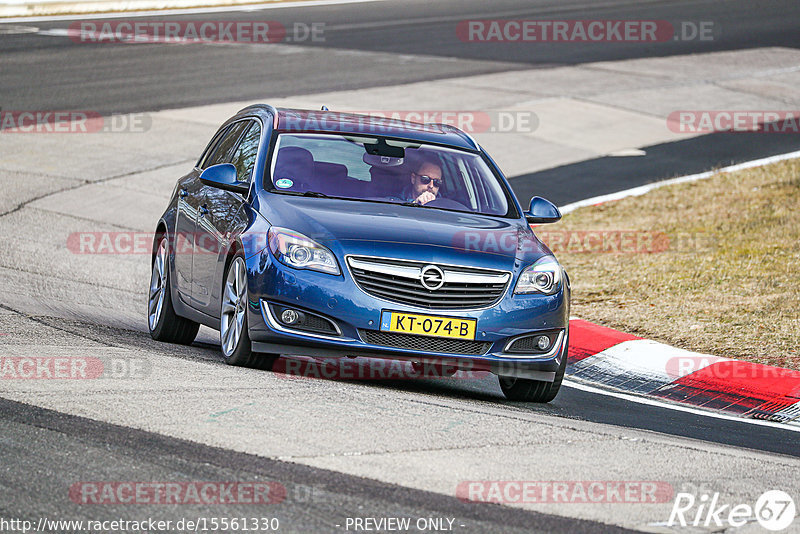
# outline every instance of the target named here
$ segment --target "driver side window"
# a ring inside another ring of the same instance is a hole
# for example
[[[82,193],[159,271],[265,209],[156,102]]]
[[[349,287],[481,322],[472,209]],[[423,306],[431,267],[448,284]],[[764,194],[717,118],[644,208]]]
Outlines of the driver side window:
[[[261,131],[261,125],[256,121],[249,121],[250,125],[239,144],[230,161],[236,167],[238,180],[244,182],[251,182],[252,174],[260,143]]]
[[[204,163],[204,168],[218,164],[228,162],[231,151],[240,137],[243,131],[248,125],[250,121],[240,121],[229,127],[221,141],[217,143],[212,155]]]
[[[225,136],[225,134],[230,128],[230,126],[217,132],[198,162],[196,166],[200,169],[203,170],[208,167],[217,147]]]

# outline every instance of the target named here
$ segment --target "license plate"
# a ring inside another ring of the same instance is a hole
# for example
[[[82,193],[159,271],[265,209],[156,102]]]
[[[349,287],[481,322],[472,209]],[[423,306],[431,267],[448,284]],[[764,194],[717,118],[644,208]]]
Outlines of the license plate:
[[[412,334],[437,337],[474,340],[476,335],[477,319],[454,318],[404,313],[391,311],[382,311],[380,331]]]

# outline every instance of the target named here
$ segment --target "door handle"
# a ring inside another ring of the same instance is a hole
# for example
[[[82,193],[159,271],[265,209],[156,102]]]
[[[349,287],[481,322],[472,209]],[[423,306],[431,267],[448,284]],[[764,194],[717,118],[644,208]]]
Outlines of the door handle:
[[[204,216],[209,214],[209,212],[208,208],[204,205],[199,208],[199,210],[200,216]]]
[[[181,188],[179,194],[180,198],[186,198],[189,194],[186,188]]]

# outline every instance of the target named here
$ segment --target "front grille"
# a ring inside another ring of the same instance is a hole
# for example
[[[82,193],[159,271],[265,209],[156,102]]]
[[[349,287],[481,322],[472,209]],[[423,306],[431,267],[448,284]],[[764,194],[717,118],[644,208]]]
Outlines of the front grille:
[[[408,334],[402,334],[363,329],[359,331],[362,340],[369,344],[412,350],[429,352],[472,355],[484,355],[489,349],[492,343],[467,340],[440,338]]]
[[[484,308],[494,305],[504,296],[511,276],[508,272],[433,264],[441,270],[444,276],[444,284],[437,289],[432,290],[425,287],[421,281],[422,270],[430,264],[422,262],[365,257],[349,257],[348,262],[351,273],[359,287],[368,294],[389,301],[432,310],[466,310]]]

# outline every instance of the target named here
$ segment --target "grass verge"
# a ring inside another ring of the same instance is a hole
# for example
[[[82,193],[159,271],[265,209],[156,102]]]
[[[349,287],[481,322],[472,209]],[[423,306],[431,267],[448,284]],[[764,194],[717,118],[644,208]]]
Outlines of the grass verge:
[[[539,227],[536,233],[549,244],[569,273],[572,283],[572,315],[689,350],[800,370],[800,160],[791,160],[733,173],[723,173],[704,180],[660,188],[640,196],[576,210],[565,216],[559,224]]]

